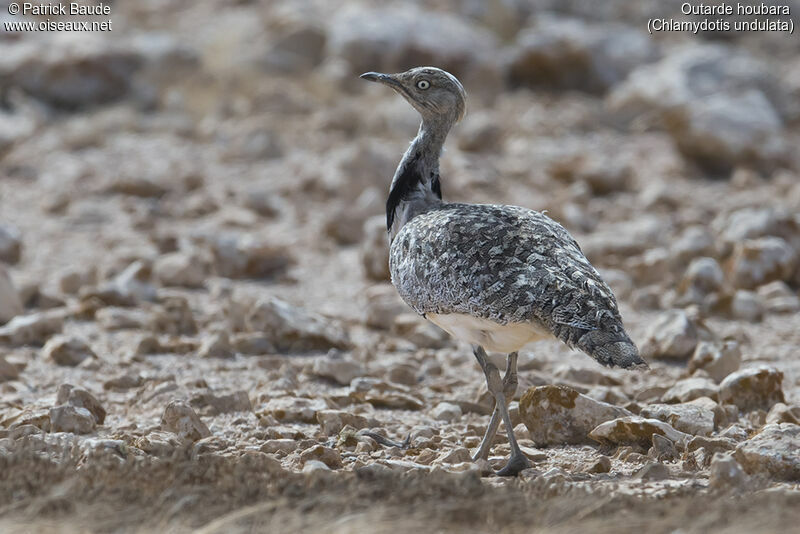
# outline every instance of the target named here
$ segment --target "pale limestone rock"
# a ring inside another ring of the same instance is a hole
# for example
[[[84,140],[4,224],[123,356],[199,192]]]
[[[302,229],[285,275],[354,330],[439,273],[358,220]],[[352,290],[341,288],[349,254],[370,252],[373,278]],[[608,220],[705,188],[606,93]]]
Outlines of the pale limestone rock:
[[[57,284],[61,292],[70,295],[76,294],[84,287],[96,284],[97,280],[97,271],[96,267],[92,266],[85,269],[71,269],[60,272],[57,279]]]
[[[173,286],[191,288],[197,288],[202,287],[207,277],[206,266],[203,260],[195,254],[191,254],[183,252],[173,252],[168,254],[161,256],[155,261],[153,268],[153,273],[156,279],[164,286]]]
[[[527,426],[531,438],[537,446],[582,443],[590,442],[588,438],[590,432],[603,422],[631,414],[626,410],[603,402],[597,401],[565,386],[548,385],[532,388],[524,393],[519,404],[520,415],[523,423]]]
[[[779,402],[772,406],[766,418],[766,424],[791,423],[796,425],[800,425],[800,406],[796,405],[790,406]]]
[[[660,315],[652,324],[646,334],[646,340],[641,346],[642,356],[646,358],[657,358],[679,360],[687,360],[694,350],[698,342],[698,334],[697,329],[693,322],[683,310],[671,310]]]
[[[777,479],[789,481],[800,481],[800,426],[789,423],[765,425],[758,434],[738,446],[734,454],[736,459],[748,473],[766,473]]]
[[[512,84],[532,87],[556,89],[572,89],[601,93],[620,82],[637,66],[651,62],[659,56],[657,48],[644,32],[624,25],[592,24],[577,18],[556,17],[545,13],[537,16],[534,24],[521,32],[517,38],[518,45],[512,49],[509,61],[509,77]],[[622,50],[629,51],[623,55]]]
[[[779,280],[760,286],[757,290],[757,294],[764,306],[765,312],[769,313],[786,314],[795,313],[800,311],[800,297],[784,282]]]
[[[668,461],[676,459],[678,455],[677,449],[673,441],[660,434],[652,434],[652,446],[648,451],[648,457],[652,458],[658,461]]]
[[[70,405],[87,409],[94,417],[97,424],[101,425],[105,422],[106,411],[96,397],[86,390],[82,388],[73,386],[70,384],[62,384],[58,389],[56,401],[56,406],[63,405]]]
[[[133,371],[131,371],[110,379],[104,382],[104,389],[109,390],[125,390],[140,387],[144,382],[144,378],[139,374]]]
[[[737,461],[731,454],[722,453],[716,452],[712,458],[710,466],[709,483],[710,487],[718,490],[727,491],[733,488],[740,488],[747,485],[749,478]]]
[[[153,456],[161,458],[167,458],[173,455],[175,450],[181,446],[181,440],[172,432],[167,432],[155,430],[150,432],[145,436],[138,437],[133,441],[133,446]]]
[[[347,425],[359,430],[368,427],[369,423],[368,419],[363,416],[339,410],[320,410],[316,412],[316,419],[322,428],[323,432],[328,436],[332,436],[337,434]]]
[[[27,345],[42,345],[52,335],[62,331],[65,313],[64,309],[57,309],[18,316],[0,328],[0,341],[14,346]]]
[[[316,415],[318,411],[327,409],[326,403],[320,399],[312,399],[296,397],[278,397],[270,400],[256,412],[258,416],[269,415],[281,422],[300,422],[313,424],[317,422]]]
[[[331,469],[337,469],[342,467],[342,459],[339,452],[335,449],[319,445],[317,445],[304,451],[300,455],[300,459],[301,463],[305,464],[310,461],[315,460],[321,462]]]
[[[640,414],[644,417],[658,419],[668,423],[677,430],[689,434],[703,436],[710,436],[714,429],[714,412],[695,404],[653,404],[642,408]]]
[[[345,349],[350,348],[351,344],[348,334],[339,324],[322,316],[292,305],[275,297],[265,297],[258,300],[251,308],[246,320],[249,330],[265,334],[279,351],[297,352],[327,350],[331,348]]]
[[[704,226],[697,225],[695,226],[690,226],[683,230],[670,245],[670,252],[673,259],[676,263],[685,263],[691,261],[692,265],[696,260],[705,259],[714,259],[707,257],[713,255],[714,249],[714,238],[710,231]]]
[[[693,373],[699,369],[703,370],[714,380],[718,383],[722,381],[725,377],[739,369],[742,359],[741,351],[737,342],[733,341],[725,341],[718,343],[701,341],[697,346],[688,365],[688,372]]]
[[[743,369],[727,376],[720,385],[719,401],[724,404],[734,404],[742,410],[747,411],[758,409],[768,410],[775,404],[779,402],[785,402],[784,394],[782,389],[783,373],[771,367],[762,366]]]
[[[173,432],[183,439],[194,442],[211,435],[211,432],[191,407],[186,401],[174,400],[167,405],[163,413],[161,420],[161,424],[163,429]]]
[[[683,448],[693,436],[679,431],[668,424],[657,419],[652,419],[636,416],[626,416],[602,423],[589,433],[589,437],[598,442],[617,445],[634,444],[644,447],[650,447],[653,434],[661,434]]]
[[[395,322],[396,317],[404,313],[408,313],[409,308],[402,300],[394,287],[389,284],[377,284],[368,288],[365,292],[365,301],[364,310],[365,324],[371,327],[385,330],[389,330]]]
[[[771,207],[747,207],[728,213],[722,213],[712,221],[712,228],[725,248],[728,253],[737,243],[772,236],[780,237],[794,244],[799,237],[800,223],[797,219],[796,214],[789,211],[770,206]]]
[[[315,361],[312,367],[312,371],[315,375],[332,380],[341,385],[349,385],[353,379],[364,374],[365,370],[361,364],[352,360],[334,353],[326,356]]]
[[[638,479],[650,481],[659,480],[665,480],[670,478],[670,473],[668,467],[661,463],[650,462],[635,472],[633,476]]]
[[[701,301],[704,296],[718,291],[723,287],[724,281],[724,273],[721,266],[714,258],[706,257],[700,257],[692,260],[685,272],[677,291],[686,299]]]
[[[49,340],[45,345],[42,351],[44,356],[48,359],[59,365],[73,367],[78,365],[88,358],[96,358],[97,356],[90,346],[83,340],[79,338],[70,336],[59,335]]]
[[[279,454],[286,455],[296,450],[299,442],[293,439],[284,438],[282,439],[271,439],[262,443],[260,450],[265,453],[272,454]]]
[[[95,430],[96,422],[95,416],[87,409],[68,404],[54,407],[50,409],[50,424],[52,432],[69,432],[77,434],[88,434]]]
[[[645,65],[637,69],[609,95],[608,103],[611,109],[623,116],[633,117],[645,115],[666,129],[683,155],[713,170],[727,170],[739,165],[773,167],[788,157],[780,113],[781,101],[775,78],[756,58],[721,45],[679,46],[658,62]]]
[[[454,422],[462,417],[462,409],[456,404],[445,402],[439,402],[434,408],[431,413],[434,419],[447,422]]]
[[[707,378],[699,377],[691,377],[677,381],[669,390],[662,395],[662,402],[669,403],[685,403],[701,397],[717,398],[719,387],[714,381]]]
[[[332,469],[323,462],[319,460],[309,459],[303,464],[302,472],[306,474],[323,471],[329,471]]]
[[[222,331],[212,333],[205,338],[198,352],[199,358],[230,358],[234,356],[234,351],[227,332]]]
[[[283,274],[295,261],[289,250],[284,246],[267,242],[254,235],[244,234],[242,235],[211,235],[206,240],[206,244],[210,250],[213,259],[212,263],[215,272],[220,276],[237,279],[246,278],[261,279],[275,277]]]
[[[252,412],[252,406],[247,392],[243,390],[239,390],[228,394],[217,394],[210,392],[203,393],[195,396],[191,399],[191,405],[196,408],[204,410],[205,414],[210,415],[216,415],[225,413],[248,412]]]
[[[449,465],[462,463],[471,461],[469,450],[463,447],[456,447],[440,454],[440,456],[432,463],[435,465],[449,464]]]
[[[752,289],[767,283],[778,280],[783,281],[790,280],[798,266],[798,259],[797,254],[785,240],[777,237],[764,237],[735,244],[728,266],[728,274],[733,285],[738,288],[747,289]]]
[[[764,310],[761,300],[755,292],[748,290],[740,289],[735,291],[729,305],[729,313],[733,318],[751,322],[757,322],[762,320]]]

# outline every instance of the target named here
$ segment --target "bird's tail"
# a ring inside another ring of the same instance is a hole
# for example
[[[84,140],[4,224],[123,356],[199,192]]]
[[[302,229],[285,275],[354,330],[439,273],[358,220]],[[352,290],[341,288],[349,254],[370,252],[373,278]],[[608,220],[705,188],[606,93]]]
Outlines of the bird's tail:
[[[617,333],[612,333],[600,330],[593,330],[582,336],[577,343],[578,347],[600,363],[606,366],[615,366],[630,369],[649,369],[648,365],[641,357],[637,348],[624,331]]]

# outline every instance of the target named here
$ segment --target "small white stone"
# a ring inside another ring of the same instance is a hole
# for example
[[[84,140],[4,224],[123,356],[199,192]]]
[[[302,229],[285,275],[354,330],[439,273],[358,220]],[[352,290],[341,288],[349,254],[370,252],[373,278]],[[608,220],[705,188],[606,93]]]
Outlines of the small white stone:
[[[745,411],[757,409],[768,410],[776,403],[785,401],[784,394],[782,389],[783,373],[773,367],[760,366],[741,370],[727,376],[720,385],[719,397],[722,404],[733,404]]]
[[[156,261],[153,268],[155,276],[163,286],[174,286],[192,288],[201,287],[205,281],[207,276],[205,263],[199,256],[181,252],[175,252],[159,257]]]
[[[656,404],[643,407],[640,413],[643,417],[655,418],[668,423],[679,431],[694,435],[705,436],[710,436],[714,429],[714,412],[695,404]]]
[[[349,385],[352,380],[357,377],[363,375],[365,371],[362,365],[350,359],[336,357],[326,356],[315,361],[312,368],[313,373],[321,377],[331,379],[341,385]]]
[[[678,381],[662,395],[662,402],[669,403],[684,402],[688,402],[701,397],[717,398],[719,388],[714,381],[703,377],[691,377]]]
[[[95,358],[96,355],[90,346],[80,338],[64,336],[56,336],[48,341],[43,348],[43,353],[46,358],[59,365],[73,367],[78,365],[88,358]]]
[[[71,405],[54,406],[50,411],[50,417],[51,431],[56,432],[69,432],[79,434],[86,434],[91,432],[95,429],[96,422],[95,418],[88,409]]]
[[[698,344],[690,361],[688,367],[689,372],[693,373],[697,370],[701,369],[706,372],[718,383],[722,381],[725,377],[739,369],[742,359],[741,351],[738,344],[734,341],[726,341],[719,343],[702,341]]]
[[[198,353],[199,358],[233,358],[234,352],[227,332],[222,331],[212,333],[204,339]]]
[[[311,473],[321,471],[331,471],[331,468],[321,461],[317,460],[307,460],[304,465],[302,471],[304,473]]]
[[[731,314],[734,318],[750,322],[757,322],[762,319],[764,310],[760,299],[755,292],[747,290],[737,290],[734,295],[730,305],[731,307]]]
[[[695,325],[684,310],[671,310],[660,315],[652,324],[646,334],[646,339],[641,350],[644,357],[684,360],[689,358],[698,343],[698,334]]]
[[[161,423],[163,428],[175,433],[181,438],[191,441],[196,441],[212,435],[208,428],[200,419],[193,409],[184,401],[176,400],[169,403],[165,409],[161,419]]]
[[[441,402],[432,410],[432,415],[436,420],[448,422],[452,422],[457,420],[462,417],[462,411],[459,405],[447,402]]]
[[[720,490],[728,490],[731,488],[742,487],[749,481],[749,477],[732,455],[716,452],[712,458],[710,466],[709,483],[710,487]]]
[[[788,243],[779,237],[766,237],[735,244],[730,263],[730,274],[731,280],[735,287],[746,289],[752,289],[760,285],[777,280],[789,280],[794,273],[798,263],[797,255]]]

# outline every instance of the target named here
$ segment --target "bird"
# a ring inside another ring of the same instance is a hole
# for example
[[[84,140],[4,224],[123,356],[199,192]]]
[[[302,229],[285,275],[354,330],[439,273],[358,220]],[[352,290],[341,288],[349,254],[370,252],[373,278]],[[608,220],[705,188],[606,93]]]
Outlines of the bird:
[[[507,462],[496,475],[514,476],[532,466],[516,441],[508,409],[518,387],[517,363],[519,349],[531,342],[552,337],[595,358],[600,364],[631,369],[648,367],[625,330],[614,294],[582,252],[580,246],[565,228],[542,212],[511,205],[475,204],[443,201],[438,163],[449,131],[466,115],[467,93],[459,80],[447,71],[426,65],[395,74],[368,72],[359,77],[388,86],[403,97],[421,116],[419,131],[404,154],[393,176],[386,205],[386,221],[390,244],[389,263],[392,283],[403,300],[416,312],[457,339],[470,344],[495,402],[487,430],[472,460],[487,459],[501,420],[504,424],[511,451]],[[503,377],[486,352],[506,353],[506,367]]]

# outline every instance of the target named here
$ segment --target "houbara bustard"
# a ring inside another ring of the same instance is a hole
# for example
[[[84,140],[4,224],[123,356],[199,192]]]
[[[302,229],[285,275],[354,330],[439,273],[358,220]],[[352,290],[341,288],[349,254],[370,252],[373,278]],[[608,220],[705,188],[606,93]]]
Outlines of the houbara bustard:
[[[603,365],[627,368],[647,367],[624,328],[614,294],[580,250],[579,245],[561,225],[539,212],[517,206],[451,203],[442,200],[438,161],[448,132],[466,113],[466,91],[454,76],[436,67],[418,67],[399,74],[364,73],[362,79],[385,84],[403,96],[423,118],[417,135],[405,153],[393,177],[386,208],[390,247],[390,269],[392,282],[407,305],[458,339],[469,342],[486,378],[488,389],[496,403],[485,435],[473,459],[487,458],[501,419],[504,423],[511,449],[510,459],[498,475],[515,475],[530,465],[516,441],[507,407],[517,389],[517,351],[526,343],[551,336],[587,353]],[[503,379],[485,350],[507,353],[507,366]]]

